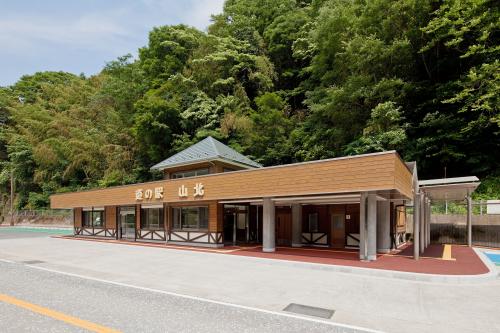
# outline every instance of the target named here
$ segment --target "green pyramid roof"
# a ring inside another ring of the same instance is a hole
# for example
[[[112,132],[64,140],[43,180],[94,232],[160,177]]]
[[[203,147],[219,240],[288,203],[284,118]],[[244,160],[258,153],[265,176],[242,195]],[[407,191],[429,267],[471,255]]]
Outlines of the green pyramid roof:
[[[247,168],[257,168],[262,167],[262,165],[253,161],[245,156],[210,136],[178,153],[151,167],[152,170],[163,170],[167,168],[216,160],[220,160],[227,163]]]

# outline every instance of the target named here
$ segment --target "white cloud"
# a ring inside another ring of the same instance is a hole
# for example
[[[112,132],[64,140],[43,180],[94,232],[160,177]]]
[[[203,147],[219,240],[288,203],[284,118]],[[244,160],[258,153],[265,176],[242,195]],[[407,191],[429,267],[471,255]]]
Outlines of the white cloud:
[[[0,36],[0,43],[5,47],[5,51],[11,53],[35,50],[43,46],[53,47],[54,44],[69,47],[79,48],[106,49],[110,48],[114,42],[120,43],[120,39],[129,37],[134,32],[118,21],[94,14],[83,15],[72,21],[68,20],[61,20],[55,21],[44,18],[34,17],[13,18],[0,21],[0,30],[2,33]],[[44,45],[48,43],[51,45]]]
[[[214,14],[218,14],[222,12],[224,0],[200,0],[195,3],[193,9],[189,12],[185,12],[184,18],[186,21],[186,23],[194,26],[204,31],[209,24],[211,15]]]

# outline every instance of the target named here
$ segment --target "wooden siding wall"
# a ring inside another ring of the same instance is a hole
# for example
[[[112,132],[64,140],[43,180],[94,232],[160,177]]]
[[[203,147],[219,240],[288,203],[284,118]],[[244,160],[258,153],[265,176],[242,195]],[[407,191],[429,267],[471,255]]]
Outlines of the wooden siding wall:
[[[406,195],[409,199],[413,199],[413,175],[408,169],[404,163],[397,154],[395,159],[394,174],[394,181],[395,189],[398,189],[402,194]]]
[[[116,228],[117,218],[117,211],[116,206],[108,206],[106,207],[105,208],[105,228],[110,229],[114,229]]]
[[[135,191],[139,189],[144,190],[162,186],[164,193],[164,199],[144,200],[140,203],[152,203],[157,202],[180,203],[188,201],[207,201],[294,195],[337,193],[384,190],[391,190],[396,191],[409,198],[412,196],[412,175],[395,152],[389,152],[380,154],[364,155],[356,157],[294,164],[283,166],[222,173],[183,179],[168,180],[124,186],[62,194],[51,195],[51,208],[65,208],[116,205],[125,205],[135,203]],[[194,187],[196,183],[203,183],[205,193],[202,198],[193,198]],[[178,188],[182,185],[186,186],[189,192],[187,198],[178,198]]]

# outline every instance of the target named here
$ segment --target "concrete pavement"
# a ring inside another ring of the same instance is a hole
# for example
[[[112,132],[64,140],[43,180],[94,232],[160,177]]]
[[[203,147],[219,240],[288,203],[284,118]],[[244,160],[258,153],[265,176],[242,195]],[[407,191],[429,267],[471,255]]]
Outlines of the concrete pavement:
[[[16,261],[42,260],[38,267],[176,293],[278,312],[291,303],[335,309],[331,322],[372,328],[388,332],[491,332],[500,331],[500,319],[497,314],[500,303],[500,280],[471,285],[458,285],[407,281],[310,269],[298,266],[273,265],[272,261],[241,257],[187,251],[68,240],[44,237],[30,238],[0,239],[0,258]]]

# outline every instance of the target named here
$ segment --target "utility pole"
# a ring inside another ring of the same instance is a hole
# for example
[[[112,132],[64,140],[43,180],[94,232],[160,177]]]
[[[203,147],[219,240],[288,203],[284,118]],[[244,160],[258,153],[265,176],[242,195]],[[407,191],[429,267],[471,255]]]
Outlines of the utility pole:
[[[14,209],[14,192],[15,188],[13,171],[11,168],[10,177],[10,225],[13,226],[14,224],[13,215]]]
[[[445,215],[449,214],[448,213],[448,200],[446,200],[445,203]],[[447,168],[445,165],[444,170],[444,178],[447,178]]]

